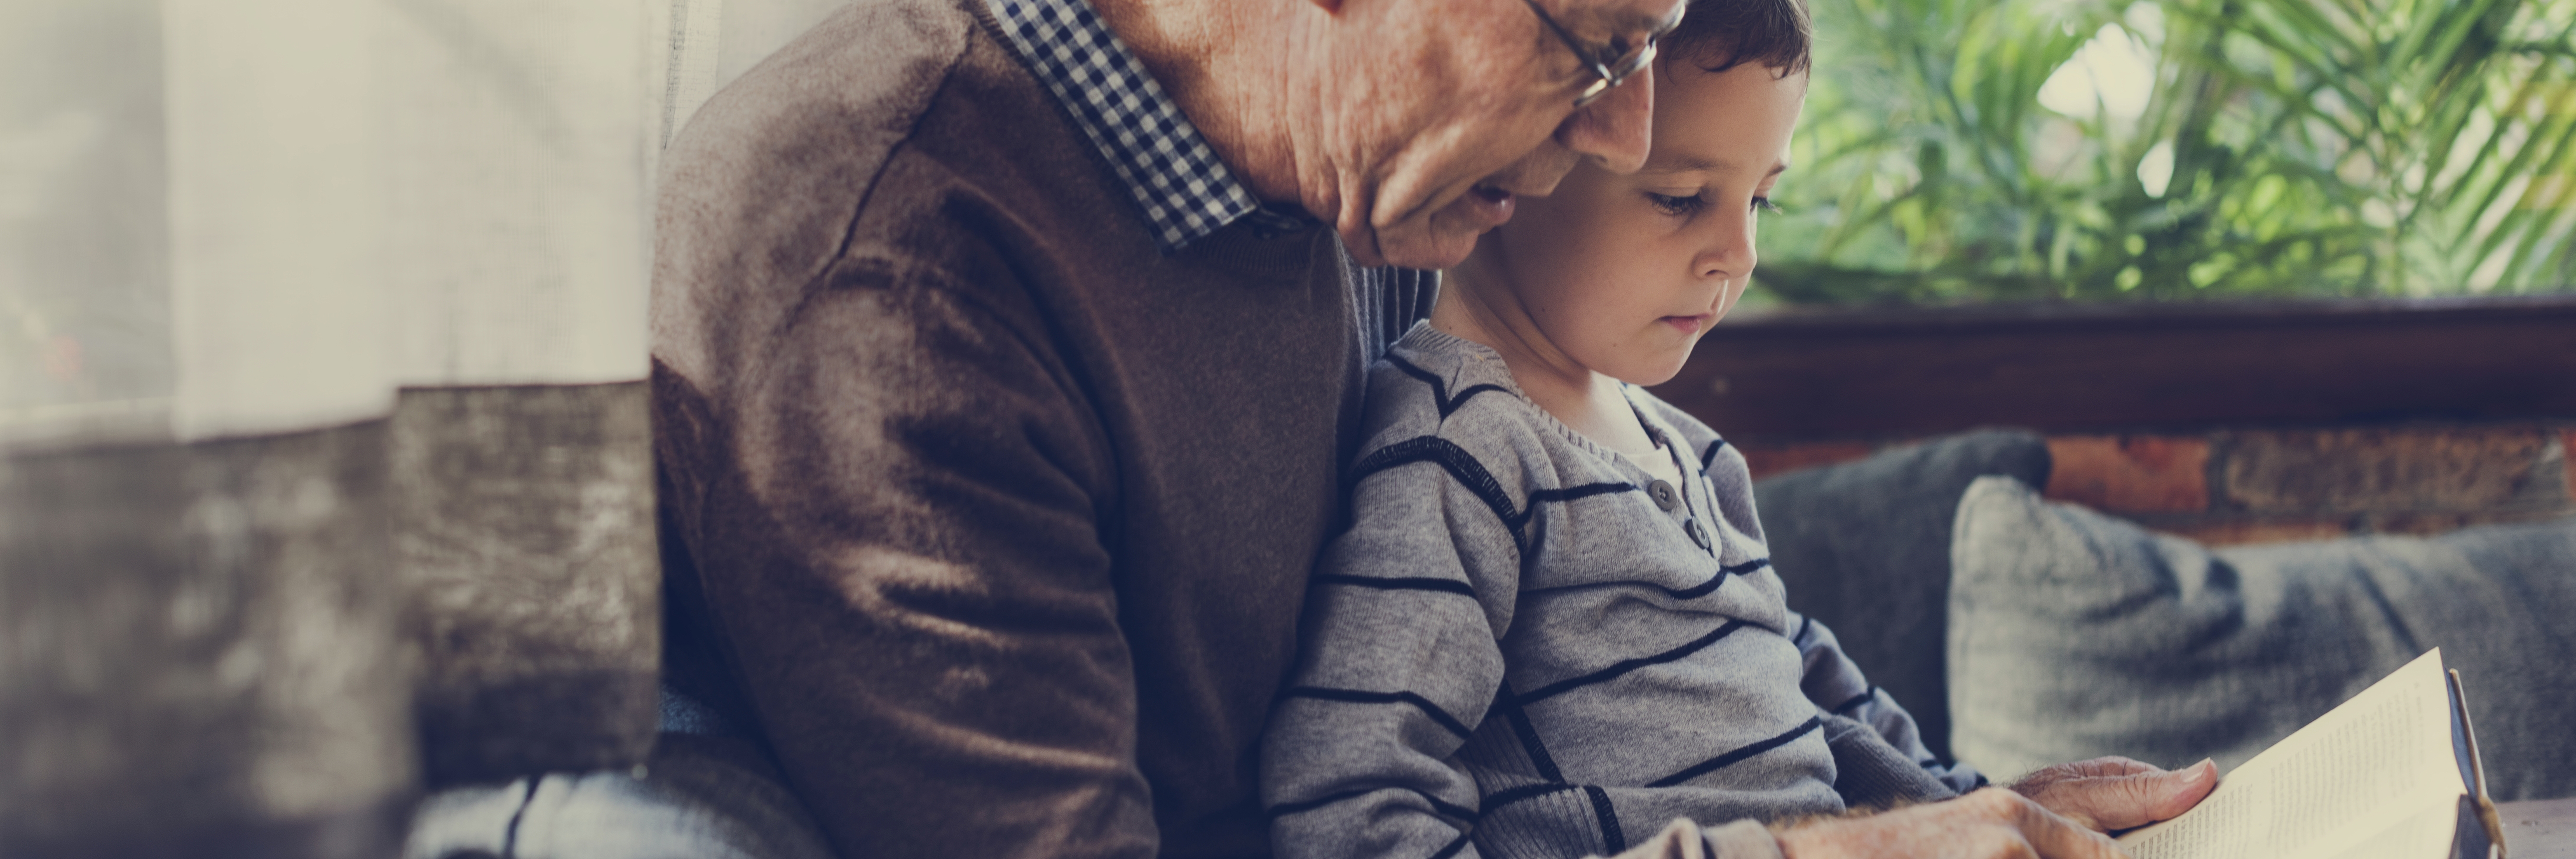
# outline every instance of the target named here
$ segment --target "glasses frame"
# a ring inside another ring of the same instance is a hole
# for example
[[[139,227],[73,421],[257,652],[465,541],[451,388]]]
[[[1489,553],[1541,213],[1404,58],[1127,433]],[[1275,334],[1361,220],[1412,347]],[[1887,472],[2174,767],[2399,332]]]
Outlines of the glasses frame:
[[[1658,51],[1658,40],[1678,23],[1668,22],[1649,34],[1642,45],[1631,54],[1608,62],[1600,58],[1606,50],[1585,44],[1559,23],[1535,0],[1522,0],[1548,29],[1597,77],[1575,97],[1574,107],[1579,109],[1600,98],[1638,72],[1650,66]]]

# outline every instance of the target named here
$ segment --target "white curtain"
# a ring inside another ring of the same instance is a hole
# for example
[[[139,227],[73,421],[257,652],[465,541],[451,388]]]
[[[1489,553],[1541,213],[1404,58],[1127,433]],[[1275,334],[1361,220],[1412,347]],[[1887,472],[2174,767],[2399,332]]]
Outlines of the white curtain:
[[[0,854],[120,855],[191,837],[276,847],[396,839],[410,800],[445,779],[632,764],[652,739],[659,615],[645,375],[652,185],[659,147],[729,72],[726,29],[773,49],[827,7],[798,2],[795,14],[713,0],[18,0],[0,5],[0,631]]]

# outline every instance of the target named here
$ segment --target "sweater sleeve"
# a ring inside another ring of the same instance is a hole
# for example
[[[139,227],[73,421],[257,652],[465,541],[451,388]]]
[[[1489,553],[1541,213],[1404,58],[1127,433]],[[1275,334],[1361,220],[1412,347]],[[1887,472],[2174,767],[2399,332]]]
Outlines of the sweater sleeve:
[[[1849,805],[1884,807],[1899,803],[1946,799],[1985,785],[1985,778],[1966,763],[1944,765],[1925,747],[1913,717],[1881,689],[1869,684],[1861,669],[1842,651],[1831,629],[1810,617],[1793,615],[1793,638],[1805,663],[1801,687],[1809,699],[1845,730],[1829,724],[1827,731],[1838,769],[1837,787]]]
[[[656,420],[672,543],[686,548],[689,574],[782,771],[844,853],[874,856],[1152,857],[1158,846],[1151,794],[1136,761],[1137,686],[1097,515],[1114,484],[1104,440],[1031,344],[975,301],[925,282],[815,291],[782,330],[741,345],[728,386],[710,392],[669,371],[657,374]]]
[[[1351,528],[1330,545],[1308,596],[1300,664],[1278,702],[1263,747],[1263,799],[1271,816],[1274,852],[1282,859],[1447,859],[1476,855],[1470,836],[1480,802],[1477,784],[1455,755],[1481,721],[1502,683],[1504,664],[1496,639],[1509,622],[1518,573],[1518,547],[1493,510],[1462,485],[1452,469],[1465,452],[1435,436],[1378,448],[1357,464]]]

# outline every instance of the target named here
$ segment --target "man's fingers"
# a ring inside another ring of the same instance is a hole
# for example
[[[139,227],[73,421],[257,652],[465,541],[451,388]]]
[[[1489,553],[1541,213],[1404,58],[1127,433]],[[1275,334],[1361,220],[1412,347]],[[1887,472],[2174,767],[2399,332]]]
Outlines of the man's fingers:
[[[2170,819],[2190,810],[2211,793],[2218,783],[2217,769],[2213,760],[2205,759],[2200,763],[2174,773],[2174,786],[2166,796],[2162,805],[2155,808],[2151,819],[2130,826]]]
[[[2066,764],[2079,775],[2088,777],[2122,776],[2165,772],[2161,768],[2123,756],[2108,756]]]
[[[2119,776],[2164,772],[2160,768],[2129,758],[2118,756],[2107,756],[2088,760],[2056,764],[2027,774],[2010,786],[2026,796],[2035,796],[2050,785],[2060,782],[2085,778]]]
[[[2204,761],[2197,765],[2170,772],[2147,767],[2148,772],[2068,778],[2041,784],[2028,794],[2034,801],[2080,824],[2102,831],[2132,828],[2171,818],[2193,807],[2214,788],[2217,780],[2214,762]]]
[[[2127,859],[2126,855],[2106,835],[2055,814],[2035,803],[2027,803],[2028,807],[2020,822],[2024,837],[2042,859]]]

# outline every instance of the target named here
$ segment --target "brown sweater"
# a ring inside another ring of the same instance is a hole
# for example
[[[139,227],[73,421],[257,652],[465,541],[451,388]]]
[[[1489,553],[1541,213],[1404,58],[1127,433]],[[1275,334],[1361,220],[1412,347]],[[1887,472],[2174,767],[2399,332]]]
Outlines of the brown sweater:
[[[1242,223],[1163,256],[1108,166],[1019,62],[974,0],[891,0],[848,7],[708,102],[664,157],[652,318],[672,681],[760,734],[839,850],[850,856],[1255,856],[1269,853],[1253,768],[1260,729],[1296,652],[1294,635],[1310,566],[1341,515],[1337,474],[1355,446],[1360,369],[1429,302],[1427,275],[1351,270],[1327,229],[1265,235]]]

